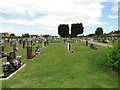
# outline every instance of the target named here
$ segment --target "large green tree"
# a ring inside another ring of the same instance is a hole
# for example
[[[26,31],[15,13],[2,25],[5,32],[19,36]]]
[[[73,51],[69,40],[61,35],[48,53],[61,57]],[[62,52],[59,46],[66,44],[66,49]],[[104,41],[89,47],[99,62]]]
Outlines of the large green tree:
[[[15,36],[15,34],[13,33],[11,33],[10,36]]]
[[[43,35],[44,38],[47,38],[51,35],[44,34],[46,35]]]
[[[98,36],[103,34],[103,28],[102,27],[98,27],[95,32],[96,36],[97,34]]]
[[[27,32],[26,34],[22,34],[22,38],[29,38],[29,34]]]
[[[62,37],[68,37],[69,35],[69,25],[67,24],[60,24],[58,27],[58,34]]]
[[[73,37],[77,37],[78,34],[82,34],[84,30],[83,31],[84,28],[82,23],[75,23],[77,24],[72,24],[71,27],[71,36]]]

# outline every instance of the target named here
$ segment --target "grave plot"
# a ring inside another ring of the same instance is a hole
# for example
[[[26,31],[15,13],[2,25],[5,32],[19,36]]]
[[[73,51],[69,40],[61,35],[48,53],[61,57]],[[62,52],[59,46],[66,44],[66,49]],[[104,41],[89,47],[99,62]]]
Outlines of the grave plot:
[[[24,62],[23,64],[21,60],[22,60],[22,56],[16,56],[16,53],[12,51],[8,53],[7,58],[7,62],[4,62],[2,63],[3,73],[4,74],[0,75],[0,79],[3,80],[8,79],[18,71],[25,66]]]
[[[91,49],[97,50],[98,48],[99,47],[95,47],[94,44],[91,43],[90,46]]]
[[[81,41],[81,45],[82,44],[91,48],[92,49],[97,50],[99,48],[95,46],[94,43],[90,42],[89,44],[88,40],[83,40],[85,41]]]

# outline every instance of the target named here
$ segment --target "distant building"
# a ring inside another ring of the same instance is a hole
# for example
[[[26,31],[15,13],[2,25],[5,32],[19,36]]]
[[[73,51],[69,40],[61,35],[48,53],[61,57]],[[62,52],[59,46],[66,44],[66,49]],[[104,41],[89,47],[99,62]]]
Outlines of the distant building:
[[[35,38],[42,37],[42,35],[28,35],[32,38]]]
[[[9,36],[9,33],[0,33],[0,36]]]
[[[112,31],[108,34],[115,35],[120,35],[120,30],[116,31],[117,30],[113,31]]]

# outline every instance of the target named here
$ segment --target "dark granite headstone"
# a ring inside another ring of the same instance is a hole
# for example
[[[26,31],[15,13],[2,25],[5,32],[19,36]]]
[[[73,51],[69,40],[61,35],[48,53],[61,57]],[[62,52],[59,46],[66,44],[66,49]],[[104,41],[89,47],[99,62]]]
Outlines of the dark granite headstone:
[[[64,43],[66,43],[66,40],[64,40]]]
[[[86,46],[88,46],[88,41],[86,39]]]
[[[16,49],[16,43],[14,43],[13,46],[13,50],[15,53]]]
[[[16,53],[11,51],[11,52],[8,53],[7,58],[7,62],[11,62],[9,63],[13,64],[13,61],[16,57]]]
[[[32,59],[35,55],[33,51],[32,50],[32,46],[28,46],[27,49],[27,59]]]
[[[95,50],[98,49],[94,46],[95,45],[91,43],[90,48]]]
[[[22,41],[22,40],[20,38],[19,43],[20,45]]]
[[[31,42],[30,40],[32,46],[33,42],[31,39]]]
[[[23,41],[23,48],[25,48],[25,41]]]

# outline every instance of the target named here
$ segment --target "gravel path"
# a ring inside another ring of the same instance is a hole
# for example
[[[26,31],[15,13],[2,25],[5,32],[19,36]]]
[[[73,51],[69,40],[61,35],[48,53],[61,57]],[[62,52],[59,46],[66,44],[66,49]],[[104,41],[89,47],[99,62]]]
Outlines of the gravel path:
[[[105,47],[112,47],[114,46],[102,43],[90,41],[87,42],[90,43],[98,45]],[[83,41],[85,41],[84,39]]]

